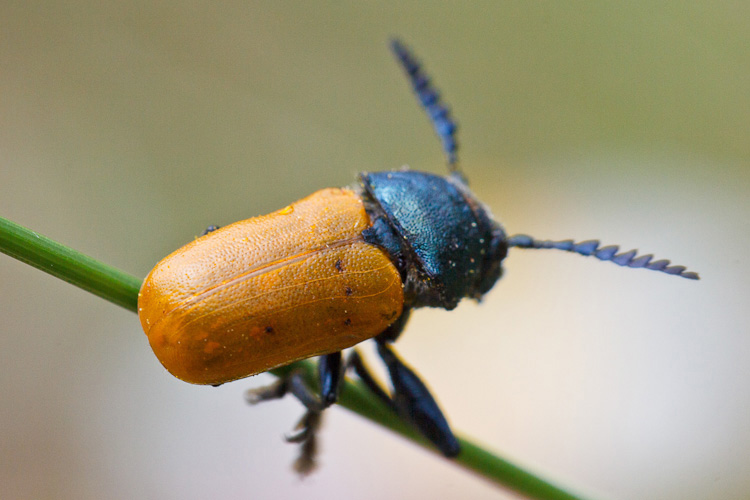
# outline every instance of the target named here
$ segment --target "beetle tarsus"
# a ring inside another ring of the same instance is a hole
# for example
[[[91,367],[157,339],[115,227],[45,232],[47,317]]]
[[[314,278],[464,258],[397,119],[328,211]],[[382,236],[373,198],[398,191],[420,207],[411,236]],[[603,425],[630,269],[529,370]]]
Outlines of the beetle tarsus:
[[[315,469],[315,458],[317,451],[317,433],[322,423],[322,411],[337,401],[343,379],[343,367],[341,361],[341,352],[335,352],[321,357],[318,365],[319,379],[324,392],[323,396],[319,396],[309,388],[305,381],[302,370],[296,370],[272,384],[259,388],[248,390],[245,395],[246,401],[251,404],[255,404],[265,401],[279,399],[290,393],[306,407],[306,411],[291,433],[285,436],[286,442],[300,444],[300,454],[294,464],[295,471],[302,475],[307,475]]]
[[[287,382],[283,377],[275,382],[269,385],[257,388],[250,389],[245,392],[245,399],[248,404],[254,405],[266,401],[278,399],[282,398],[287,393]]]
[[[319,412],[307,411],[300,422],[303,427],[300,433],[304,436],[298,441],[290,440],[288,435],[287,441],[301,444],[300,454],[295,461],[293,466],[295,471],[303,477],[313,472],[317,465],[316,459],[318,448],[317,432],[321,426],[322,420],[322,414]]]
[[[302,443],[312,437],[317,429],[319,428],[322,421],[321,417],[322,413],[321,411],[307,410],[295,427],[292,433],[285,435],[285,440],[290,443]]]

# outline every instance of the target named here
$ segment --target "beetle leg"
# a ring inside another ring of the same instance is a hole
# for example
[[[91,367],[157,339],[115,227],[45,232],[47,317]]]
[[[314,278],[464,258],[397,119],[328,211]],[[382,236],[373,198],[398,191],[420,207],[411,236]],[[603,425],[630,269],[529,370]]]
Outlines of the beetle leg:
[[[303,476],[307,475],[315,469],[316,465],[316,458],[318,448],[317,431],[319,430],[322,420],[322,416],[321,412],[315,412],[307,410],[297,425],[298,429],[295,434],[284,436],[288,443],[300,443],[300,451],[299,455],[295,461],[293,467],[296,472]]]
[[[320,398],[306,384],[301,371],[294,371],[287,376],[268,386],[250,390],[246,392],[246,400],[251,404],[256,404],[263,401],[280,398],[289,393],[293,395],[304,405],[307,410],[294,429],[293,433],[285,436],[286,440],[291,443],[297,443],[301,445],[300,455],[294,465],[295,470],[301,474],[308,474],[314,469],[317,446],[316,434],[320,427],[322,419],[322,412],[337,401],[343,379],[343,368],[341,351],[319,357],[318,371],[321,394]]]
[[[393,401],[387,393],[375,379],[370,370],[356,349],[353,349],[347,359],[347,368],[351,368],[362,382],[366,385],[369,390],[388,406],[395,411],[396,411]]]
[[[434,399],[425,385],[413,371],[403,363],[389,347],[378,337],[377,347],[379,354],[387,366],[393,386],[393,405],[400,416],[411,423],[447,457],[456,457],[460,451],[460,447],[443,414]]]
[[[245,392],[245,399],[248,404],[254,405],[264,401],[279,399],[283,397],[288,391],[288,381],[286,377],[285,378],[281,378],[272,384],[266,386],[250,389]]]
[[[378,352],[386,365],[393,385],[393,391],[390,397],[376,381],[356,351],[349,358],[348,363],[366,386],[406,421],[410,422],[446,456],[453,457],[459,453],[460,447],[437,403],[427,388],[414,371],[404,364],[387,345],[397,339],[403,330],[410,314],[411,309],[405,309],[397,321],[376,337]]]
[[[352,350],[347,359],[345,369],[352,369],[361,381],[367,386],[369,390],[388,406],[396,412],[393,400],[377,381],[359,353],[356,348]],[[392,342],[396,340],[403,330],[411,312],[411,308],[404,308],[400,317],[376,338],[378,342]]]
[[[337,402],[343,380],[344,368],[342,361],[342,354],[341,351],[319,357],[318,364],[318,370],[321,400],[324,408],[328,407]]]
[[[246,401],[250,404],[255,404],[265,401],[282,398],[288,393],[292,393],[308,410],[319,413],[337,401],[343,378],[343,368],[341,360],[341,351],[320,357],[318,368],[322,399],[317,396],[306,384],[301,371],[293,371],[288,375],[267,386],[248,390],[245,395]]]

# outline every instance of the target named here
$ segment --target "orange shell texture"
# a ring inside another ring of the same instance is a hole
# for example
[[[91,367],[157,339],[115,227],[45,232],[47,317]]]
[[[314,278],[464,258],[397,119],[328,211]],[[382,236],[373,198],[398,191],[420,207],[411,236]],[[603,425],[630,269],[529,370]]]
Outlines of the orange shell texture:
[[[179,379],[196,384],[218,384],[260,373],[305,358],[339,351],[380,334],[403,313],[403,288],[399,273],[383,250],[364,241],[361,234],[371,223],[357,194],[348,189],[324,189],[279,211],[235,223],[198,238],[160,261],[145,279],[139,294],[139,317],[154,352],[166,369]]]

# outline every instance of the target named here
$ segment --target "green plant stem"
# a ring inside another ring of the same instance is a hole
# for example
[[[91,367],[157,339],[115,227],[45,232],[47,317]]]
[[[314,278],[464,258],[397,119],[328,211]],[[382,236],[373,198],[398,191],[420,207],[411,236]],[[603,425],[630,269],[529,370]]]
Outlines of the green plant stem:
[[[137,298],[141,280],[105,264],[12,222],[0,217],[0,251],[30,265],[132,311],[137,313]],[[499,457],[465,438],[458,438],[462,448],[461,454],[452,461],[490,481],[534,499],[545,500],[583,500],[583,497],[572,494]],[[429,443],[374,396],[361,382],[347,380],[339,401],[340,405],[421,445],[433,452],[438,453]],[[315,368],[311,362],[303,361],[271,371],[279,377],[293,370],[302,369],[311,385],[316,383]]]
[[[4,218],[0,217],[0,251],[41,270],[127,309],[136,311],[138,291],[142,280],[118,270]]]

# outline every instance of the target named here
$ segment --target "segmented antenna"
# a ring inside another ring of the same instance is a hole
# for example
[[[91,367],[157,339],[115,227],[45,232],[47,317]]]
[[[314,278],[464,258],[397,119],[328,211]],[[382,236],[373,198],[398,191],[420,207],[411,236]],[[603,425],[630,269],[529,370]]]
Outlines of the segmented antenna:
[[[457,125],[451,116],[449,109],[440,102],[440,94],[431,84],[430,78],[423,73],[420,64],[406,46],[397,39],[391,39],[391,46],[392,50],[398,59],[409,78],[416,95],[429,117],[434,129],[441,140],[442,146],[447,158],[448,167],[451,172],[457,171],[457,153],[458,145],[455,137]]]
[[[698,280],[699,276],[696,272],[686,271],[686,266],[676,265],[670,266],[670,260],[652,261],[653,254],[638,256],[636,250],[619,253],[619,247],[614,245],[599,248],[600,244],[599,240],[589,240],[577,243],[572,240],[555,241],[547,240],[537,240],[527,235],[515,235],[507,239],[508,246],[513,247],[537,249],[555,249],[577,253],[586,256],[592,256],[603,261],[609,261],[621,266],[636,268],[644,268],[690,279]]]

